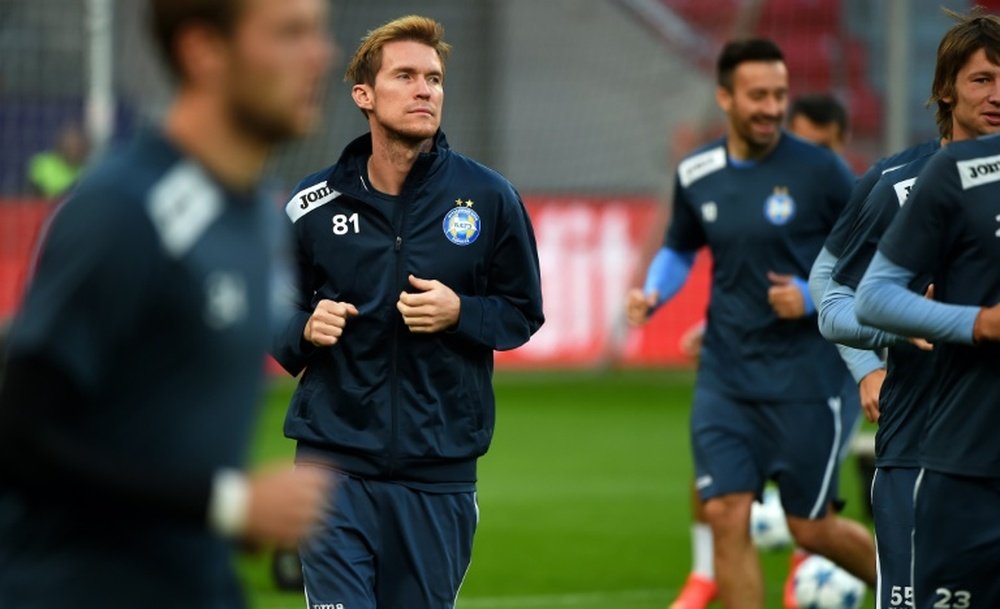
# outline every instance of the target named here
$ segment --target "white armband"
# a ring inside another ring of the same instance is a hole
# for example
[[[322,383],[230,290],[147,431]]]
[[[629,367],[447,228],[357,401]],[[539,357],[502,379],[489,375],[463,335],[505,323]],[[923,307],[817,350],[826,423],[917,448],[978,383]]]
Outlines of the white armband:
[[[246,527],[249,508],[249,485],[246,477],[241,471],[233,469],[221,469],[214,476],[209,504],[208,515],[209,524],[213,530],[226,537],[234,537],[240,535]]]

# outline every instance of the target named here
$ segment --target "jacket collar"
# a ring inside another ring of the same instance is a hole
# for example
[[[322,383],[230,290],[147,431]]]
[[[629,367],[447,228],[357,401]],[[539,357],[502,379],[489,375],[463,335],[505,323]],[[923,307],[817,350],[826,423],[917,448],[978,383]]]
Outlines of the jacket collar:
[[[357,197],[363,196],[366,191],[364,184],[368,178],[362,173],[367,171],[367,162],[372,153],[372,142],[370,132],[355,139],[346,146],[337,162],[331,169],[327,182],[330,187],[343,193]],[[450,153],[450,148],[444,133],[439,129],[435,135],[431,152],[420,153],[405,181],[403,188],[404,192],[419,184],[438,171]]]

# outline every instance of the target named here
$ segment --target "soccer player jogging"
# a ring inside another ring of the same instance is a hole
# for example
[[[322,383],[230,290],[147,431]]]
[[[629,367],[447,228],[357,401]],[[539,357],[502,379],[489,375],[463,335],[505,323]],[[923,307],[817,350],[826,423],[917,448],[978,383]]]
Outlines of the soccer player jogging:
[[[939,146],[926,144],[914,148],[923,154],[910,162],[887,168],[859,211],[819,308],[821,330],[828,339],[864,348],[888,347],[888,371],[877,407],[866,412],[869,419],[880,423],[876,439],[876,473],[871,486],[878,558],[880,607],[907,607],[912,600],[911,565],[911,538],[913,527],[913,487],[919,471],[919,443],[927,413],[927,397],[935,392],[935,357],[914,346],[911,339],[857,324],[854,307],[854,293],[875,252],[879,240],[906,200],[921,170]],[[990,117],[996,112],[996,78],[1000,70],[988,57],[1000,55],[1000,20],[996,16],[974,14],[966,18],[951,13],[959,22],[947,32],[940,43],[931,98],[938,106],[937,119],[942,145],[999,131],[1000,123]],[[924,274],[915,277],[908,287],[919,295],[925,293],[931,276]]]
[[[440,127],[448,46],[441,25],[431,19],[408,15],[372,30],[359,45],[346,72],[353,100],[366,119],[370,131],[349,144],[335,165],[305,178],[285,208],[295,230],[301,278],[297,316],[276,341],[275,356],[291,374],[304,370],[286,417],[285,434],[297,440],[297,461],[307,464],[317,459],[335,463],[339,485],[323,531],[301,550],[308,603],[354,609],[452,609],[470,560],[478,513],[475,497],[477,459],[487,451],[494,431],[493,351],[521,346],[543,323],[539,267],[531,224],[517,192],[501,175],[450,149]]]
[[[842,155],[848,137],[848,123],[846,111],[839,101],[831,94],[811,94],[798,97],[790,104],[788,112],[788,132]],[[694,516],[692,527],[692,569],[676,599],[670,604],[670,609],[703,609],[716,597],[717,593],[712,562],[712,541],[711,530],[704,517],[702,504],[696,488],[692,487],[692,512]],[[850,379],[846,379],[841,395],[843,400],[841,458],[845,457],[860,416],[860,409],[854,404],[858,397],[858,388]],[[794,574],[797,567],[808,555],[799,548],[792,552],[789,572],[786,579],[784,604],[787,609],[795,609],[794,588]],[[698,357],[704,332],[704,322],[700,322],[697,326],[688,331],[682,339],[682,349],[693,357]],[[876,369],[882,364],[872,355]],[[865,395],[865,384],[861,383],[861,396]],[[788,288],[774,287],[775,292]]]
[[[950,144],[928,161],[907,201],[886,232],[857,290],[856,309],[860,322],[904,336],[922,336],[933,342],[937,351],[933,393],[927,395],[927,422],[920,449],[920,467],[914,496],[913,571],[915,607],[994,607],[1000,605],[1000,537],[995,516],[1000,507],[996,490],[1000,481],[1000,448],[995,437],[1000,388],[996,370],[1000,370],[1000,275],[996,262],[1000,257],[1000,164],[1000,136],[994,136]],[[934,300],[926,299],[906,288],[915,278],[928,273],[934,275]],[[990,97],[1000,120],[1000,70],[995,69],[987,79],[994,91]],[[996,62],[1000,57],[987,50]]]
[[[629,293],[628,320],[637,325],[683,285],[696,250],[707,244],[713,255],[712,293],[692,412],[692,433],[697,485],[714,538],[714,563],[720,598],[726,607],[762,607],[763,584],[759,560],[749,534],[749,508],[768,478],[778,483],[792,536],[804,549],[826,555],[866,581],[874,582],[874,551],[870,536],[861,526],[833,514],[831,484],[837,473],[841,428],[839,395],[847,374],[833,347],[819,336],[803,279],[848,196],[854,178],[834,153],[783,134],[780,126],[787,102],[787,74],[780,49],[766,39],[728,43],[719,59],[717,100],[729,119],[726,137],[692,154],[678,165],[673,216],[663,247],[651,265],[646,287]]]
[[[333,50],[326,32],[327,14],[321,0],[154,0],[151,5],[154,34],[179,85],[162,125],[148,130],[96,166],[52,217],[24,303],[13,325],[0,400],[0,605],[6,609],[85,608],[236,608],[244,606],[232,566],[232,537],[259,543],[297,544],[319,517],[330,477],[324,470],[290,467],[252,476],[242,473],[264,381],[263,371],[272,322],[283,314],[271,304],[277,266],[279,210],[257,185],[269,150],[277,143],[309,132],[319,115],[319,96]]]

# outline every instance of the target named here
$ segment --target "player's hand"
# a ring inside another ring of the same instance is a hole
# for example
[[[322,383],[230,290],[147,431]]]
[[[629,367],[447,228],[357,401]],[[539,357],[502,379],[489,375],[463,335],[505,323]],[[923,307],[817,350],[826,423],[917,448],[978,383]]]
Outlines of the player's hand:
[[[636,327],[643,325],[647,320],[650,312],[655,305],[658,298],[658,294],[655,290],[646,295],[641,289],[635,288],[628,292],[626,303],[626,315],[629,325]]]
[[[886,376],[886,370],[883,368],[879,368],[866,375],[859,383],[859,392],[862,411],[869,422],[877,422],[880,416],[879,401],[881,388]]]
[[[934,345],[926,339],[917,337],[912,337],[908,339],[911,344],[923,351],[933,351]],[[930,283],[927,288],[924,295],[926,299],[933,300],[934,298],[934,284]]]
[[[797,319],[805,316],[805,301],[801,289],[793,282],[795,276],[775,273],[770,270],[767,275],[768,279],[772,284],[768,291],[768,302],[779,319]]]
[[[990,341],[1000,341],[1000,302],[990,307],[982,307],[976,317],[973,330],[973,339],[975,343]]]
[[[681,351],[690,357],[696,359],[700,356],[700,352],[702,347],[705,330],[705,323],[704,320],[689,328],[682,336],[680,340],[680,345]]]
[[[329,495],[332,491],[332,478],[328,470],[315,466],[300,466],[294,468],[287,466],[256,472],[250,477],[247,519],[244,535],[250,542],[274,544],[284,547],[293,547],[310,534],[322,515]]]
[[[339,302],[324,299],[319,301],[314,311],[306,323],[303,333],[304,338],[313,345],[320,347],[334,345],[341,336],[348,319],[358,315],[358,311],[355,306],[349,303]]]
[[[439,281],[418,278],[411,274],[408,281],[418,291],[413,293],[401,292],[397,307],[410,331],[416,333],[433,333],[448,329],[459,322],[461,303],[457,293]]]

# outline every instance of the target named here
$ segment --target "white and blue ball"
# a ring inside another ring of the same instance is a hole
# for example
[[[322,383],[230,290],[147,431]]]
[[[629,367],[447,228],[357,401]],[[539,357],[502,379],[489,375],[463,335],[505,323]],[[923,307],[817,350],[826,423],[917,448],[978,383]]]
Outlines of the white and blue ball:
[[[865,583],[836,565],[828,559],[819,555],[811,555],[800,564],[794,575],[795,595],[799,609],[858,609],[864,600],[866,589]]]
[[[757,548],[764,550],[772,550],[784,548],[791,545],[792,539],[788,529],[784,511],[781,505],[780,496],[777,489],[769,486],[764,490],[762,502],[754,502],[751,507],[750,528],[752,540]]]

